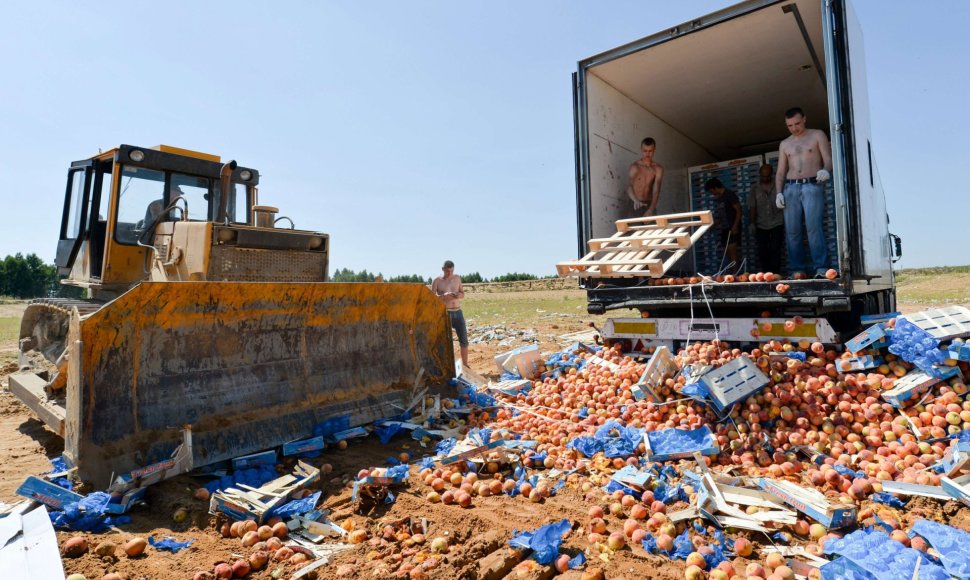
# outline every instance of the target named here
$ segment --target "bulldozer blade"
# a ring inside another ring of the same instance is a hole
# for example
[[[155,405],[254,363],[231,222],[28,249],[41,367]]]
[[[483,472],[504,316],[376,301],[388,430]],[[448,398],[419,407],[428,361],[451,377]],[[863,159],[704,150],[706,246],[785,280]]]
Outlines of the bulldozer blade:
[[[336,283],[165,282],[140,284],[88,316],[73,315],[68,333],[68,371],[64,450],[83,478],[100,487],[107,484],[111,474],[124,473],[167,457],[181,441],[184,427],[192,429],[192,466],[197,467],[277,446],[309,435],[326,419],[349,428],[401,413],[418,386],[443,386],[455,375],[451,331],[443,304],[421,284]],[[422,368],[423,385],[414,385]]]

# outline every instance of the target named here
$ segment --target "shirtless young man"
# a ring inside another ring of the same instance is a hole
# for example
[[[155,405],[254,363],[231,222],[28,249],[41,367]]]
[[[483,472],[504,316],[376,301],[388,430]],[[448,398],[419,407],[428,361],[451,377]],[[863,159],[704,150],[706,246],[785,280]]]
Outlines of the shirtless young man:
[[[806,128],[806,118],[802,110],[796,107],[785,112],[786,125],[791,135],[780,144],[778,167],[776,175],[777,206],[783,209],[788,253],[788,265],[792,275],[804,273],[806,267],[802,239],[803,233],[806,229],[815,277],[823,277],[829,266],[829,259],[823,225],[825,210],[824,182],[830,179],[832,166],[830,145],[824,131]]]
[[[661,187],[664,170],[661,165],[652,160],[656,150],[656,144],[654,138],[646,137],[641,144],[641,158],[632,164],[629,169],[629,185],[626,192],[633,202],[635,211],[647,208],[643,216],[650,216],[655,215]]]

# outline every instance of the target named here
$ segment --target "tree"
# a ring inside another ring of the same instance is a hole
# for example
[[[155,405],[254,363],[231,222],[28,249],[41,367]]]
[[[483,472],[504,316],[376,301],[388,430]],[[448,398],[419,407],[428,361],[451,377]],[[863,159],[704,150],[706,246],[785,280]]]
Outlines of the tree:
[[[30,254],[25,257],[20,252],[12,256],[7,256],[0,264],[0,294],[20,298],[31,298],[52,296],[57,293],[57,271],[55,266],[44,263],[36,254]]]
[[[480,273],[476,271],[461,276],[463,282],[470,283],[482,283],[488,281],[482,277]]]
[[[508,282],[528,280],[535,280],[539,278],[532,274],[512,272],[514,273],[508,273],[491,279],[491,282]]]
[[[431,280],[422,277],[422,276],[415,274],[411,274],[407,275],[399,275],[391,277],[386,281],[390,282],[407,283],[411,283],[430,284]]]

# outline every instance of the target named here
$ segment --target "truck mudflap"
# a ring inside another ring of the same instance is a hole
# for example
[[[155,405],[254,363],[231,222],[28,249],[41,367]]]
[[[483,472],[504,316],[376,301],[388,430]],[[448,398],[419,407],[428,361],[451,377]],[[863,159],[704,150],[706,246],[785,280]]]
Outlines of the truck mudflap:
[[[94,313],[72,316],[68,336],[69,368],[65,410],[65,452],[85,479],[103,487],[114,473],[123,473],[167,457],[181,441],[184,428],[193,430],[192,465],[198,467],[306,437],[325,420],[348,427],[399,414],[415,394],[415,383],[439,387],[455,376],[450,329],[443,304],[421,284],[177,282],[140,284]]]

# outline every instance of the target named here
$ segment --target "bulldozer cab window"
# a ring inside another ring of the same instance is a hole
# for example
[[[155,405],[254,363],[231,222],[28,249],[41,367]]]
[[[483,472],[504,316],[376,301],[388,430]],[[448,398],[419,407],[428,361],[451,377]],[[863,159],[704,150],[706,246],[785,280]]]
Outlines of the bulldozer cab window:
[[[210,213],[210,182],[208,178],[172,173],[170,181],[171,185],[168,199],[169,203],[179,195],[187,201],[188,211],[188,219],[192,221],[208,221]]]
[[[121,173],[120,192],[117,211],[117,225],[115,229],[115,238],[119,243],[135,245],[139,237],[151,224],[151,219],[163,210],[166,205],[165,196],[165,172],[143,168],[124,166]]]
[[[70,195],[68,205],[68,214],[62,234],[61,239],[77,239],[80,233],[81,227],[81,221],[82,207],[84,203],[84,194],[85,169],[78,169],[71,172]]]
[[[245,224],[249,223],[248,187],[244,184],[240,183],[234,183],[232,187],[232,193],[229,202],[227,212],[229,221],[233,223]]]

